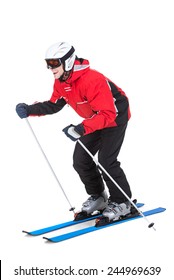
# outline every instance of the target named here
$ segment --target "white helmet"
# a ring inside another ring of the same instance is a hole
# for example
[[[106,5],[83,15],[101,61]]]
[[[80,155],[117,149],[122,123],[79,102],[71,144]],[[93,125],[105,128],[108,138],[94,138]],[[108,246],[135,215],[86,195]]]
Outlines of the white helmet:
[[[74,47],[65,42],[58,42],[58,43],[51,45],[46,52],[45,57],[46,60],[51,59],[59,59],[63,65],[65,71],[70,71],[73,67],[76,55],[75,56],[75,51]]]

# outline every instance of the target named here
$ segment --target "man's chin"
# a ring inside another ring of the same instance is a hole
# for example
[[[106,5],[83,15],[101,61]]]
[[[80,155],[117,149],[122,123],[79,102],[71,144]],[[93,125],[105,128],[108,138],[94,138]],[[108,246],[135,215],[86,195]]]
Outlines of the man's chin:
[[[60,75],[54,75],[54,79],[59,79],[60,77]]]

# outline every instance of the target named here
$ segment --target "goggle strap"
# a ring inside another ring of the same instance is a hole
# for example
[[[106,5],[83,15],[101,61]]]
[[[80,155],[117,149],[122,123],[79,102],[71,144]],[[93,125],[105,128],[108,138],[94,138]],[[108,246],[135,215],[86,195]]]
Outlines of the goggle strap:
[[[67,54],[66,54],[62,57],[59,59],[63,62],[64,62],[73,54],[75,50],[73,46],[72,46],[70,50],[69,50]]]

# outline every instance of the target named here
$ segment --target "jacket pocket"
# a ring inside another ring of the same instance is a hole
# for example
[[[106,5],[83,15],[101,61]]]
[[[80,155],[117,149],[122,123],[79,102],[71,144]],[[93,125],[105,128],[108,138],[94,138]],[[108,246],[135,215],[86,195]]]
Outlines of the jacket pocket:
[[[77,102],[76,105],[76,111],[80,116],[84,118],[88,118],[92,117],[95,113],[92,109],[89,103],[87,102],[89,101],[83,101],[81,102]]]

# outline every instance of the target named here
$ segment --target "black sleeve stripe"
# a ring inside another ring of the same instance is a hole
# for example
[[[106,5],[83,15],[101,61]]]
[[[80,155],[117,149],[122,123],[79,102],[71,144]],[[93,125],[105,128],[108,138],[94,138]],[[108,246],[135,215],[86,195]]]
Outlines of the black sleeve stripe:
[[[129,102],[127,97],[121,93],[114,83],[113,83],[110,81],[108,81],[108,82],[110,86],[111,90],[114,100],[118,115],[117,116],[116,121],[117,125],[126,124],[129,118]]]
[[[50,102],[52,101],[39,102],[35,104],[31,105],[29,105],[28,110],[29,115],[34,115],[38,116],[52,114],[59,112],[66,104],[66,101],[62,98],[56,101],[58,102],[55,103]]]

